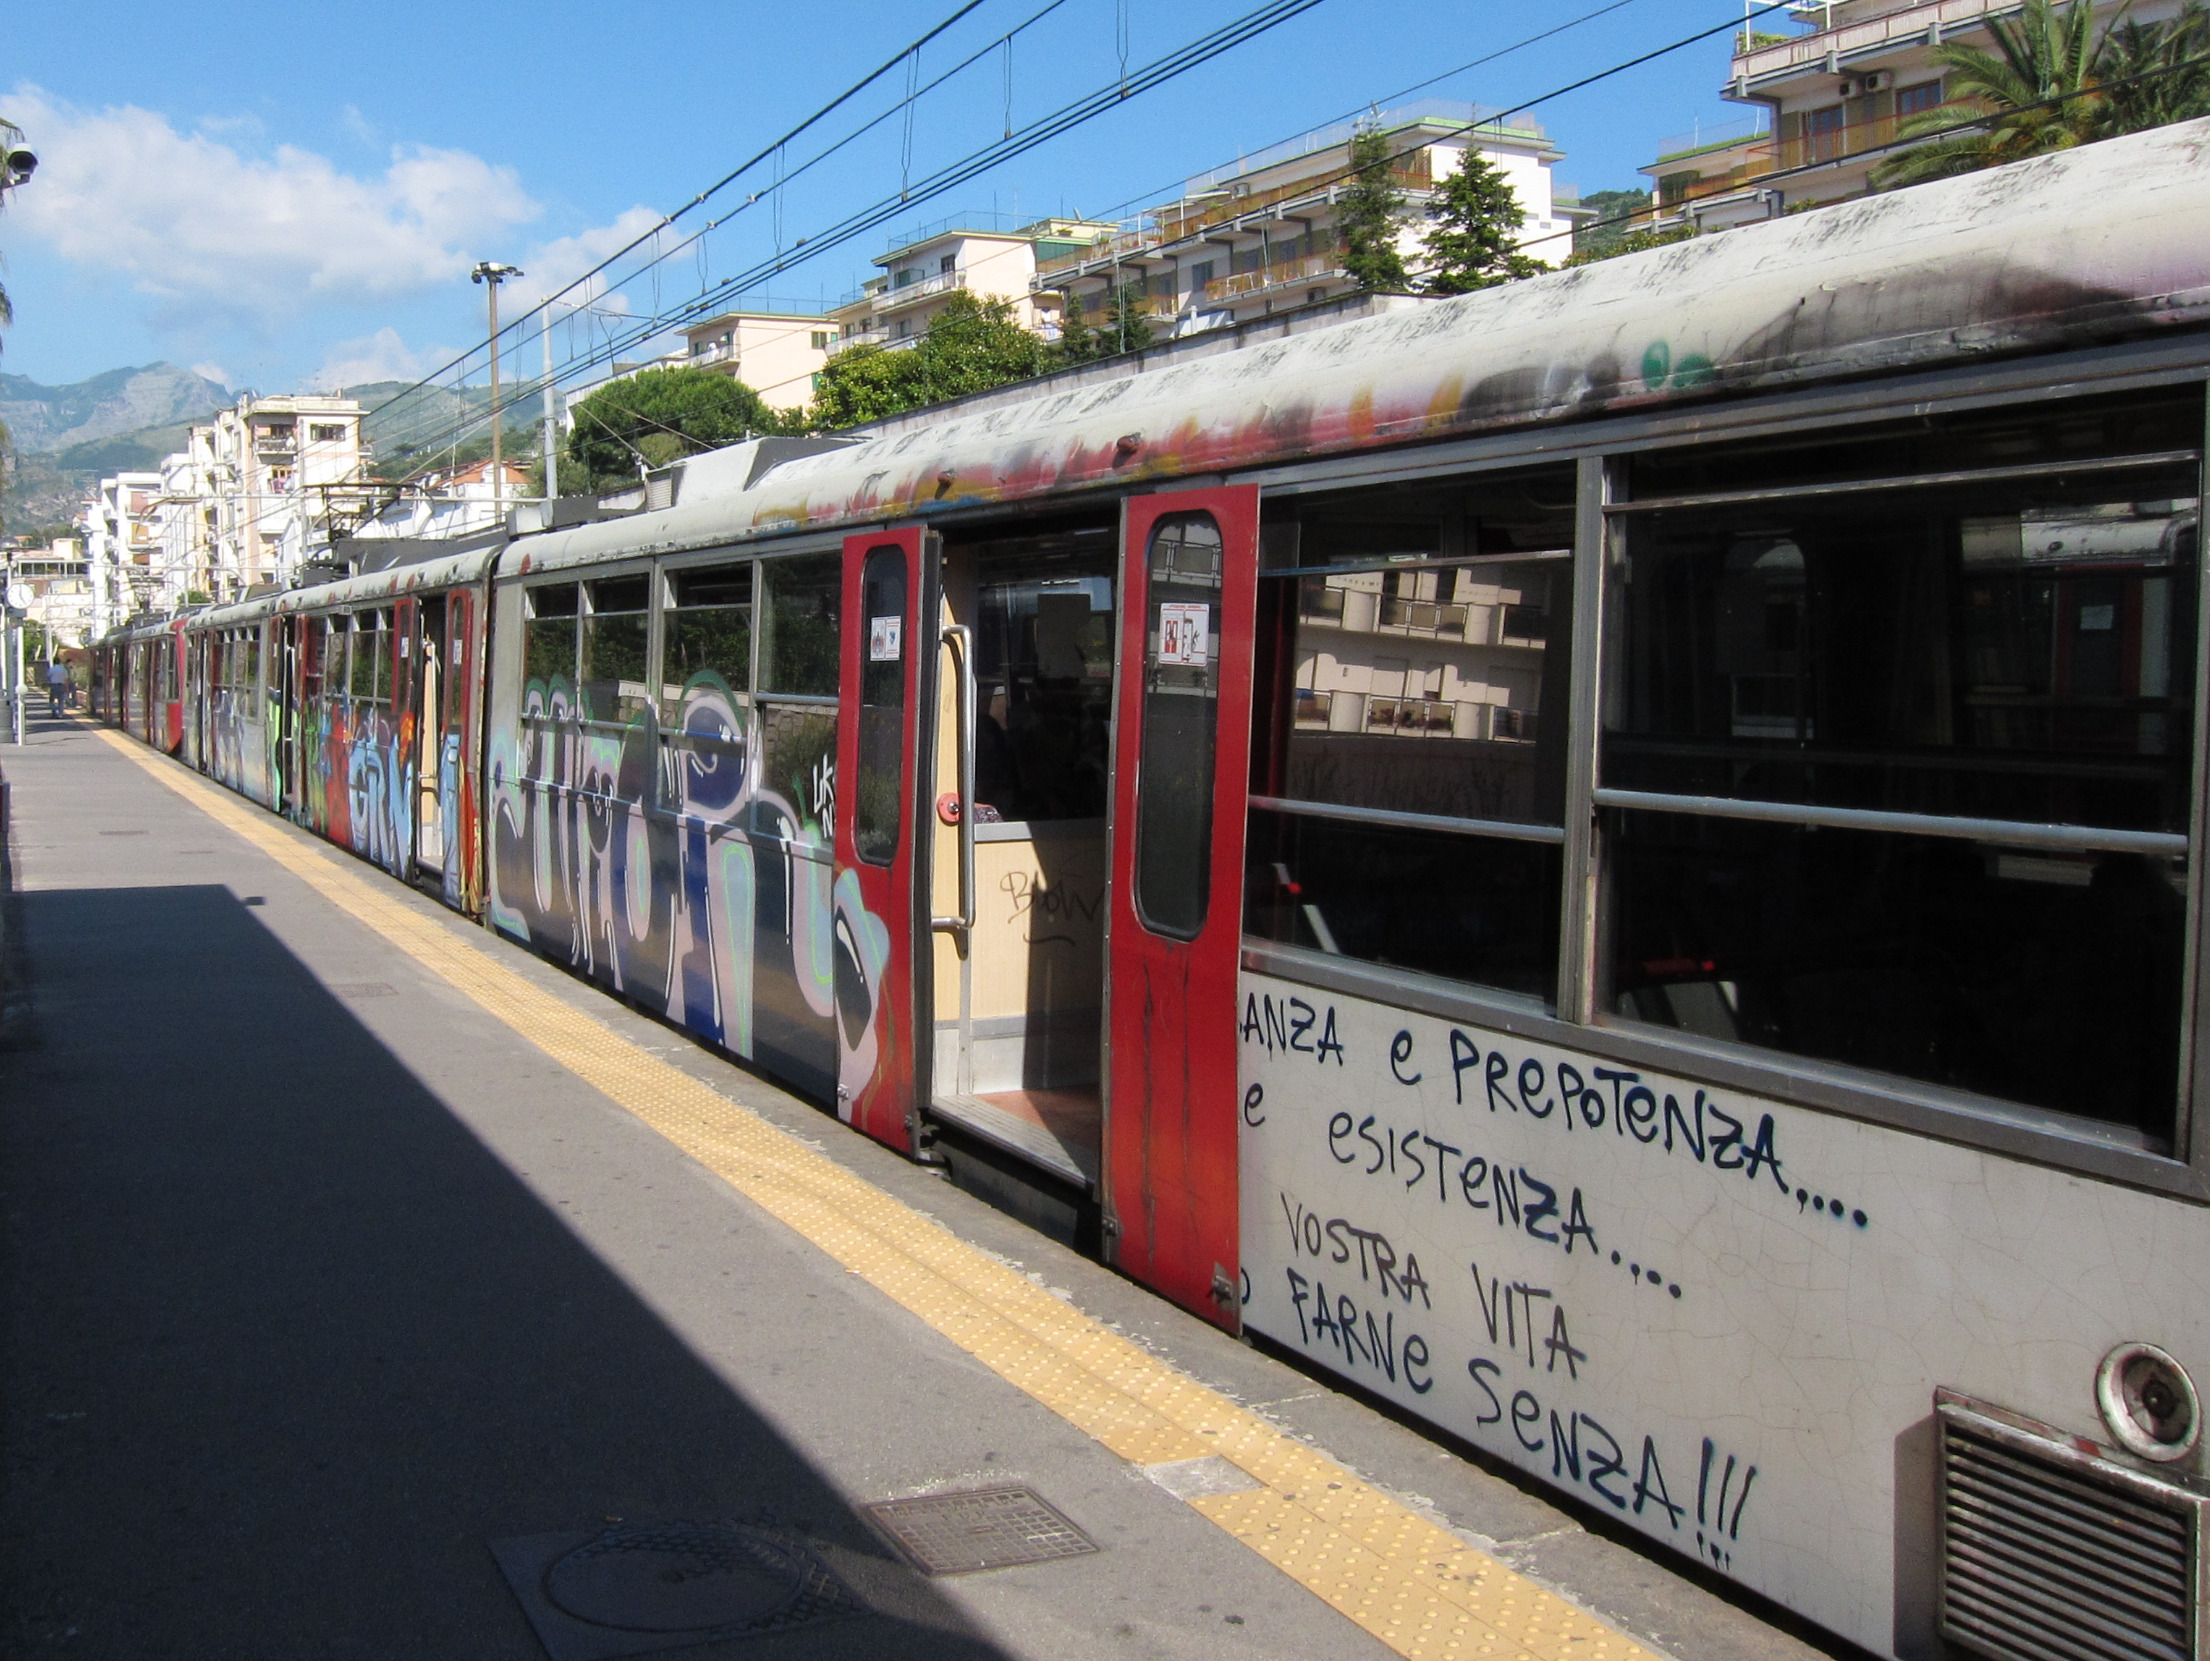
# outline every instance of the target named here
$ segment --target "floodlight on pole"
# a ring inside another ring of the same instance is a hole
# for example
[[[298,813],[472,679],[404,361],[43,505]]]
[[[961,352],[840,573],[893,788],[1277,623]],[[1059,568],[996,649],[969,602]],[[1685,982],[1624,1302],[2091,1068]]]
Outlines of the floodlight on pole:
[[[498,291],[503,281],[525,275],[520,268],[491,261],[481,261],[471,271],[472,281],[486,286],[489,314],[490,366],[490,405],[492,436],[491,472],[495,517],[503,521],[503,462],[499,405],[499,342]]]

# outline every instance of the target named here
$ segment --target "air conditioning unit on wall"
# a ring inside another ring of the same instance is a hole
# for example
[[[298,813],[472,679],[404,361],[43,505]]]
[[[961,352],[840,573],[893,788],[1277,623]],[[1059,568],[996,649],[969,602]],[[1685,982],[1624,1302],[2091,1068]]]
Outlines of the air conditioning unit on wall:
[[[1838,96],[1844,99],[1869,94],[1888,89],[1891,84],[1891,71],[1869,71],[1861,75],[1841,80],[1838,86]]]

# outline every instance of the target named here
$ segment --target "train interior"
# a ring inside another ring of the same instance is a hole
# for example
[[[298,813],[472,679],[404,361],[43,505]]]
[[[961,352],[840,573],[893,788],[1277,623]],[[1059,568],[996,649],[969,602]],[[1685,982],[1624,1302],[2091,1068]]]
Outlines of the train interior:
[[[973,781],[974,920],[971,929],[935,932],[932,1116],[992,1150],[1042,1170],[1077,1195],[1094,1192],[1100,1168],[1107,809],[1115,644],[1116,526],[1106,517],[948,536],[942,551],[942,616],[955,635],[939,649],[934,813],[929,872],[934,916],[953,917],[960,908],[959,784],[967,767]],[[972,674],[973,754],[964,759],[960,678]]]

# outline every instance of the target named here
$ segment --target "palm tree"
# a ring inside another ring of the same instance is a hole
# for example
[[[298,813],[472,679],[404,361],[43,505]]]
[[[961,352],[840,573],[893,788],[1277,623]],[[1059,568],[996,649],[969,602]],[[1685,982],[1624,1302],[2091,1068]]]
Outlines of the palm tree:
[[[2104,36],[2097,70],[2104,90],[2098,108],[2098,136],[2118,136],[2210,114],[2210,14],[2198,0],[2188,0],[2179,13],[2166,22],[2142,24],[2129,19],[2112,27]]]
[[[2072,0],[2061,8],[2046,0],[2028,0],[2015,21],[1988,20],[1996,51],[1950,42],[1935,49],[1934,60],[1946,69],[1950,104],[1910,116],[1898,130],[1899,139],[1946,133],[1880,164],[1873,175],[1876,189],[1952,176],[2086,143],[2101,136],[2098,85],[2104,51],[2095,37],[2093,0]],[[1949,132],[1969,117],[1957,104],[1975,108],[1984,118],[1968,132]]]

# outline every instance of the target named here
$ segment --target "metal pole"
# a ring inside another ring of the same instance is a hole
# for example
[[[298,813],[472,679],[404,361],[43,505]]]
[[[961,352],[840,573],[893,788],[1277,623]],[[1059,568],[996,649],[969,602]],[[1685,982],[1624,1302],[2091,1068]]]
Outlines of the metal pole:
[[[9,623],[13,644],[12,654],[13,672],[13,743],[20,747],[24,742],[24,673],[23,630],[21,617],[11,605]]]
[[[558,498],[556,449],[557,423],[553,374],[553,355],[551,339],[552,303],[549,298],[544,307],[542,340],[543,354],[543,406],[541,447],[543,462],[543,493],[546,501]]]
[[[499,339],[498,296],[500,277],[494,273],[486,283],[489,308],[490,344],[490,387],[492,480],[495,519],[503,519],[503,467],[499,397]]]

